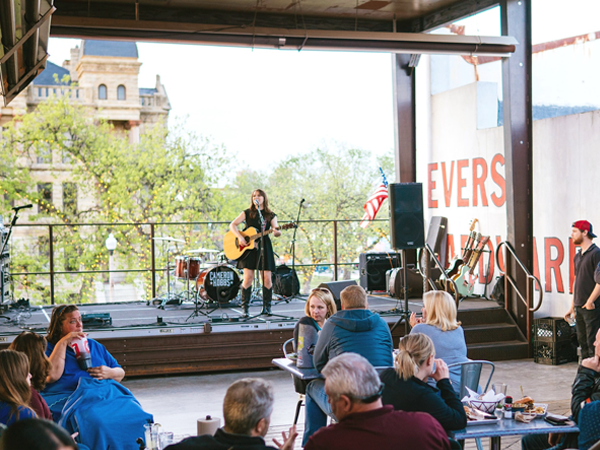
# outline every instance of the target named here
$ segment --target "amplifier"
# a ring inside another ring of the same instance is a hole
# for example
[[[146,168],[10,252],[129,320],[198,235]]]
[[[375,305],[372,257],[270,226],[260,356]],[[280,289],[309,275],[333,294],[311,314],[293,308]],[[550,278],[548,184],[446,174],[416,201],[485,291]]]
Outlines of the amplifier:
[[[386,273],[388,270],[400,267],[401,263],[401,256],[397,253],[363,253],[359,255],[360,285],[367,291],[387,291],[388,289],[386,282]]]

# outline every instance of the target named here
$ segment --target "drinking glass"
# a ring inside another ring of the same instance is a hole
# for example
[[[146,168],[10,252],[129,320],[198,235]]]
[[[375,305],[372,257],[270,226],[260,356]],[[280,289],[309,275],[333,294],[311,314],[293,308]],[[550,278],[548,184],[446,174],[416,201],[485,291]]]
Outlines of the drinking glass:
[[[506,396],[507,390],[507,384],[501,383],[494,383],[492,386],[492,388],[496,394],[502,393],[505,397]]]
[[[163,450],[174,442],[174,433],[172,432],[160,432],[158,435],[159,446],[159,450]]]

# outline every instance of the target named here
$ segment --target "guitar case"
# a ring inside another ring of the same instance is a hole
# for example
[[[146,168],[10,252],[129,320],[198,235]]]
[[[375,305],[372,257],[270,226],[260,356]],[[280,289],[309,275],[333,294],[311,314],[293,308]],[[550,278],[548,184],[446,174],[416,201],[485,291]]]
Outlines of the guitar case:
[[[300,285],[296,271],[287,265],[284,264],[276,267],[275,271],[272,272],[273,292],[278,295],[281,295],[285,297],[291,297],[298,294]]]
[[[397,268],[386,271],[386,280],[389,295],[394,298],[404,298],[403,275],[404,268]],[[417,270],[409,267],[407,273],[407,282],[408,286],[407,293],[407,298],[421,298],[423,295],[423,278]]]

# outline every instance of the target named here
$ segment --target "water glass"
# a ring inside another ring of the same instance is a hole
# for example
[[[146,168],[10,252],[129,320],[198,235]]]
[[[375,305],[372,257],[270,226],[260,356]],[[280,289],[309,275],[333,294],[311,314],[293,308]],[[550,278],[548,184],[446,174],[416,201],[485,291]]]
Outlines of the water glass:
[[[174,443],[174,433],[172,432],[160,432],[158,436],[159,447],[158,445],[159,450],[163,450],[168,446]]]
[[[496,383],[492,384],[492,389],[494,390],[495,394],[499,394],[501,393],[505,396],[506,396],[507,390],[507,384],[501,383]]]

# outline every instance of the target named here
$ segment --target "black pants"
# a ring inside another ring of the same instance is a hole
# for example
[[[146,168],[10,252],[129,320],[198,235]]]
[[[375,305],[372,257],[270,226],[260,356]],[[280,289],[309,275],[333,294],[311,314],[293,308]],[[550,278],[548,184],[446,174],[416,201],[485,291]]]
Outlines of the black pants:
[[[595,335],[600,327],[600,310],[598,309],[588,310],[581,307],[576,307],[576,327],[577,335],[582,354],[582,358],[586,358],[594,356],[595,353],[594,348]]]

